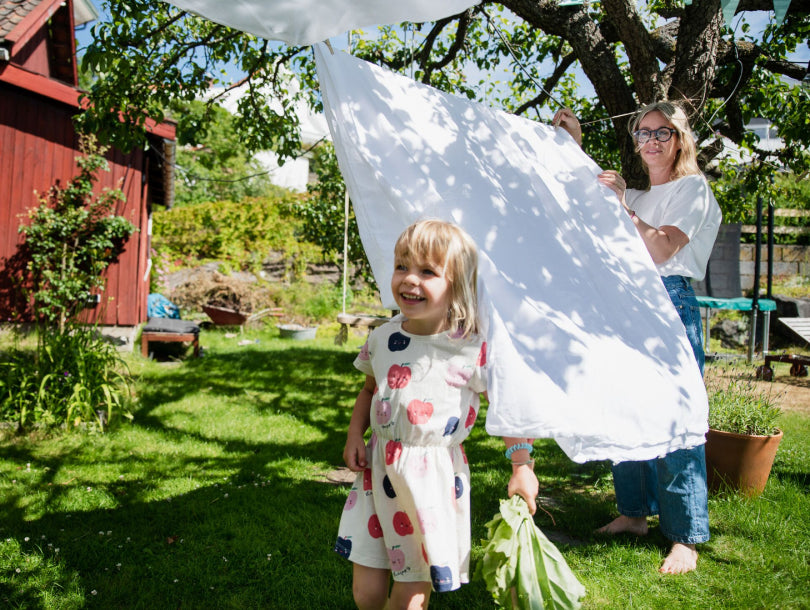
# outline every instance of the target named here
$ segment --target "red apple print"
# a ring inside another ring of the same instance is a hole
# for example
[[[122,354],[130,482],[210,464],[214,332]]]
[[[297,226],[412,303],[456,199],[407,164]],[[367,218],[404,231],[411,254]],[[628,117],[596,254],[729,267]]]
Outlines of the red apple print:
[[[480,367],[486,365],[486,350],[487,346],[486,342],[483,342],[481,348],[476,365]]]
[[[368,525],[368,530],[370,535],[375,539],[380,538],[384,535],[383,534],[380,522],[378,516],[375,514],[369,518]]]
[[[391,567],[392,571],[398,572],[404,569],[405,565],[405,555],[403,551],[397,546],[387,550]]]
[[[372,474],[370,468],[366,468],[363,472],[363,490],[368,491],[372,489]]]
[[[383,399],[375,401],[375,411],[377,423],[382,425],[387,424],[390,420],[392,411],[390,401]]]
[[[400,456],[402,452],[402,446],[401,442],[397,441],[387,441],[385,449],[385,459],[386,465],[390,465],[394,463]]]
[[[428,423],[433,412],[433,407],[432,403],[414,399],[408,404],[407,411],[408,420],[414,425]]]
[[[468,460],[463,445],[459,445],[459,447],[461,451],[462,457],[465,464],[468,464]]]
[[[395,532],[401,536],[413,534],[414,530],[413,526],[407,514],[403,511],[397,511],[394,515],[392,521]]]
[[[352,509],[356,505],[358,493],[353,489],[348,496],[343,509],[347,511]]]
[[[401,389],[409,384],[411,377],[411,370],[408,366],[402,365],[402,366],[394,364],[390,368],[387,375],[388,386],[393,389]]]
[[[421,548],[422,550],[422,555],[424,559],[425,563],[429,563],[429,561],[426,550],[426,549],[423,543]]]
[[[474,423],[478,414],[472,405],[469,408],[469,409],[465,423],[465,428],[470,428]]]
[[[448,368],[445,378],[447,384],[453,387],[464,387],[472,376],[472,370],[456,364],[451,363]]]

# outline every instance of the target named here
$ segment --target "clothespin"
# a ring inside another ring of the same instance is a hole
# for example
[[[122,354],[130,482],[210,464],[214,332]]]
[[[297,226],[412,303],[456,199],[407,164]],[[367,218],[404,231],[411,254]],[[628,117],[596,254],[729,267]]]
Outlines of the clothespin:
[[[332,55],[334,55],[334,51],[329,40],[327,39],[324,41],[329,50]]]

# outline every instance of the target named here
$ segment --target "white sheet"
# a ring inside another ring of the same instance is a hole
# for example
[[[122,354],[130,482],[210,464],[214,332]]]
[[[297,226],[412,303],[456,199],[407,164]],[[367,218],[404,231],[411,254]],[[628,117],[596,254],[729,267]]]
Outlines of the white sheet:
[[[584,154],[567,133],[446,94],[342,53],[331,54],[323,45],[316,45],[315,54],[326,113],[341,168],[355,209],[363,242],[387,307],[395,304],[389,288],[394,242],[406,225],[426,215],[451,220],[465,227],[480,247],[483,310],[487,313],[490,374],[487,432],[501,436],[553,437],[574,461],[646,459],[703,443],[707,425],[707,399],[705,387],[680,320],[634,227],[610,191],[596,183],[599,168]]]
[[[278,40],[294,45],[309,45],[352,30],[379,24],[392,24],[406,21],[413,22],[431,21],[457,14],[478,3],[479,0],[259,0],[163,0],[184,10],[195,13],[218,23],[247,32],[269,40]]]

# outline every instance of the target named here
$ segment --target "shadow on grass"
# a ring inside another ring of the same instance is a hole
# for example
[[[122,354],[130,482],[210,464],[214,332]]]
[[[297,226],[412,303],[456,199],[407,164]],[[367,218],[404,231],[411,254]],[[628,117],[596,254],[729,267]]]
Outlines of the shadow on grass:
[[[133,423],[98,441],[103,447],[83,451],[80,444],[94,441],[69,437],[45,459],[30,444],[11,445],[6,458],[19,464],[34,463],[40,473],[35,484],[20,486],[24,493],[5,493],[0,503],[0,536],[20,542],[21,573],[1,580],[0,599],[12,607],[39,607],[46,587],[54,598],[68,600],[71,593],[87,607],[306,608],[351,608],[351,567],[331,550],[347,489],[327,483],[324,471],[339,465],[352,406],[363,379],[352,371],[353,353],[308,345],[275,347],[271,345],[232,351],[209,350],[203,359],[185,361],[180,367],[149,366],[138,380],[140,404]],[[615,516],[609,463],[573,464],[551,440],[536,441],[535,469],[541,484],[537,522],[565,553],[578,547],[587,556],[604,542],[591,532]],[[472,470],[472,569],[480,558],[480,542],[501,498],[505,499],[510,470],[500,441],[486,436],[483,411],[466,447]],[[435,596],[432,605],[441,608],[491,607],[483,582],[475,580],[455,593]],[[229,410],[252,423],[280,417],[302,431],[290,433],[272,428],[232,428],[222,412]],[[119,479],[91,480],[81,471],[85,459],[100,459]],[[137,444],[139,431],[161,440],[164,456],[152,449],[141,451]],[[183,493],[167,491],[168,480],[197,480],[197,487]],[[653,534],[633,545],[666,547],[664,538]],[[38,566],[22,560],[40,556]],[[42,516],[31,518],[34,503]],[[75,467],[77,476],[65,478]],[[622,536],[615,544],[629,544]]]

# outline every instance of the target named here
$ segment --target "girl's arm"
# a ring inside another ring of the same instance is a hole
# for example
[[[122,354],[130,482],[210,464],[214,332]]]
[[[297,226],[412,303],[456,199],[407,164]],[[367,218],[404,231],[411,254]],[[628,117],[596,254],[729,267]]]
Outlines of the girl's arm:
[[[539,489],[539,484],[533,469],[533,462],[529,449],[522,447],[514,450],[510,450],[512,446],[525,444],[531,446],[534,439],[526,438],[504,437],[507,450],[510,454],[509,458],[512,463],[512,474],[508,486],[508,498],[518,493],[526,502],[532,515],[536,512],[536,500]]]
[[[350,470],[358,472],[364,470],[368,464],[366,457],[364,434],[370,426],[370,410],[373,396],[376,385],[376,381],[373,376],[367,375],[363,386],[355,402],[347,434],[347,438],[343,454],[344,461]]]

